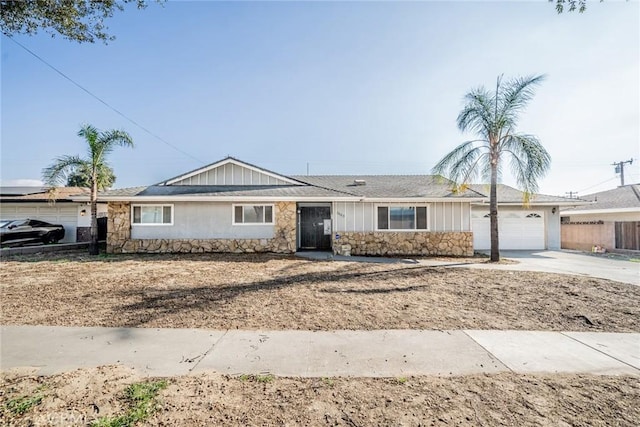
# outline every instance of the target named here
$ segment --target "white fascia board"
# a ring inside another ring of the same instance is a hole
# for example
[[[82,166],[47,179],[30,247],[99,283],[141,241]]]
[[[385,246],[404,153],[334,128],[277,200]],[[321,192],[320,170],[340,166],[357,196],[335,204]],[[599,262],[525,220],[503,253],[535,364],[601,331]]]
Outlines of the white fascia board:
[[[98,199],[99,202],[138,202],[142,203],[149,202],[160,202],[165,203],[190,201],[188,202],[244,202],[265,201],[320,202],[360,202],[383,203],[423,203],[442,202],[465,203],[471,203],[481,199],[462,199],[440,198],[376,198],[348,197],[301,197],[289,196],[285,197],[279,196],[191,196],[115,196],[103,196]],[[79,201],[87,201],[88,198],[83,200],[77,199]]]
[[[597,214],[620,213],[633,213],[635,212],[640,213],[640,207],[634,207],[630,208],[620,208],[604,209],[582,210],[567,210],[561,211],[562,214],[571,215]]]
[[[242,197],[236,196],[215,196],[211,197],[203,196],[176,196],[170,197],[154,196],[122,197],[113,196],[109,197],[99,197],[99,202],[134,202],[138,203],[153,202],[171,203],[176,202],[254,202],[258,201],[265,202],[277,202],[282,201],[299,202],[304,202],[308,201],[315,202],[327,202],[340,201],[355,202],[360,201],[360,198],[354,197],[347,197],[338,199],[326,197],[309,197],[253,196],[246,196]]]
[[[359,198],[359,201],[365,202],[380,203],[428,203],[439,202],[462,203],[472,203],[484,200],[480,198],[443,198],[421,197],[413,197],[411,198]]]
[[[528,203],[527,207],[540,206],[580,206],[589,204],[592,202],[537,202],[533,201]],[[498,202],[498,206],[518,206],[523,207],[526,205],[522,202]],[[489,201],[484,201],[478,204],[474,203],[474,206],[489,206]]]
[[[301,183],[285,176],[276,174],[247,164],[233,159],[225,159],[213,164],[172,179],[163,183],[166,185],[170,185],[199,174],[219,167],[228,164],[232,164],[275,178],[292,184],[301,185]]]

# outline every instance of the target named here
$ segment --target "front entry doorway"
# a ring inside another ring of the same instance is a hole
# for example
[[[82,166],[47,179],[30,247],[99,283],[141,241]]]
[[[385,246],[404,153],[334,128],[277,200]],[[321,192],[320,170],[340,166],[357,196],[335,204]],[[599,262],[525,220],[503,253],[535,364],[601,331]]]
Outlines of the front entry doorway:
[[[303,205],[298,207],[298,217],[299,249],[304,250],[331,250],[331,209],[330,205],[324,206],[305,206]]]

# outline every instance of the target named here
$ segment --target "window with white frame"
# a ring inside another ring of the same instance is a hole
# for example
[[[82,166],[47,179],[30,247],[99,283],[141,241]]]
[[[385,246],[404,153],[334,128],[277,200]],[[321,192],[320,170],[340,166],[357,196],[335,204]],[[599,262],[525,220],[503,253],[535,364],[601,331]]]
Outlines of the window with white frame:
[[[273,224],[274,221],[273,216],[273,205],[234,205],[233,224]]]
[[[173,225],[173,205],[132,205],[132,225]]]
[[[428,230],[428,210],[427,206],[421,206],[392,205],[388,206],[377,206],[377,229],[380,230]]]

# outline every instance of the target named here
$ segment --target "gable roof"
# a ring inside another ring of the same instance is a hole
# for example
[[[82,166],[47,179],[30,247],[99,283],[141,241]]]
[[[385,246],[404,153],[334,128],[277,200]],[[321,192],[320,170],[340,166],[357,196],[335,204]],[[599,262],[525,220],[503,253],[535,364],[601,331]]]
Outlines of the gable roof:
[[[106,191],[99,194],[99,201],[146,201],[150,202],[185,201],[223,201],[268,200],[364,201],[414,201],[463,200],[479,203],[486,203],[489,193],[489,185],[472,185],[460,192],[452,192],[453,182],[439,175],[337,175],[285,176],[231,157],[219,161],[151,186],[125,188]],[[498,203],[522,205],[524,198],[524,192],[503,184],[498,184]],[[585,203],[581,200],[538,194],[531,197],[531,205],[556,205],[573,206]],[[77,200],[83,200],[87,197],[80,196]]]
[[[503,184],[497,184],[497,198],[499,204],[508,205],[522,205],[524,200],[524,192],[510,186]],[[529,203],[531,205],[579,205],[588,203],[581,199],[573,199],[564,197],[548,195],[536,193],[531,195]],[[471,184],[469,187],[487,198],[489,197],[490,189],[490,184]]]
[[[292,176],[297,180],[312,185],[352,194],[360,197],[376,199],[403,198],[453,198],[457,199],[472,198],[480,198],[485,197],[471,189],[457,193],[452,193],[452,182],[438,175],[314,175],[310,176]]]
[[[575,209],[567,209],[566,212],[576,213],[580,212],[589,213],[594,213],[597,211],[608,211],[612,212],[619,211],[640,211],[640,184],[631,184],[604,191],[583,196],[581,198],[591,202],[588,204]]]
[[[56,187],[52,195],[49,192],[49,187],[0,187],[0,202],[6,203],[11,202],[48,202],[52,201],[59,202],[71,202],[74,196],[89,195],[91,191],[87,188],[79,187]]]
[[[302,184],[298,185],[269,185],[243,186],[239,185],[221,186],[212,186],[202,185],[198,186],[184,185],[156,185],[145,187],[135,187],[101,192],[98,199],[107,201],[112,200],[168,201],[172,200],[191,201],[205,200],[220,201],[249,199],[272,200],[283,200],[295,198],[312,198],[333,199],[352,196],[351,195],[331,190],[308,185]]]
[[[229,156],[221,160],[183,174],[177,176],[157,184],[158,185],[234,185],[234,176],[237,180],[236,184],[244,185],[294,185],[301,184],[288,177],[237,159]],[[227,166],[229,166],[230,171],[227,171]],[[254,184],[254,175],[256,182]],[[234,168],[238,169],[236,172]]]

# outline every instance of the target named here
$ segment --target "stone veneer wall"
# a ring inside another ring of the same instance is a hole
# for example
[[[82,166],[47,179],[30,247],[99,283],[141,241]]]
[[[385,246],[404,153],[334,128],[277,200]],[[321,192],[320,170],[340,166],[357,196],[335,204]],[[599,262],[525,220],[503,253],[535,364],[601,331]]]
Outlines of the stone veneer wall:
[[[108,210],[107,253],[164,253],[169,252],[192,253],[215,252],[249,253],[258,252],[294,253],[296,249],[296,202],[275,202],[275,228],[274,237],[269,239],[131,239],[130,204],[109,202]]]
[[[394,255],[453,256],[473,256],[473,232],[426,232],[338,232],[340,239],[336,240],[334,235],[333,245],[351,245],[351,255]]]

